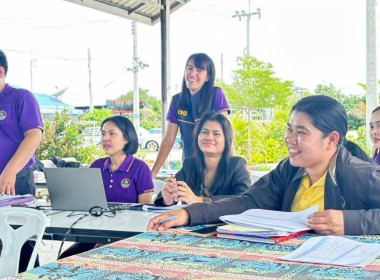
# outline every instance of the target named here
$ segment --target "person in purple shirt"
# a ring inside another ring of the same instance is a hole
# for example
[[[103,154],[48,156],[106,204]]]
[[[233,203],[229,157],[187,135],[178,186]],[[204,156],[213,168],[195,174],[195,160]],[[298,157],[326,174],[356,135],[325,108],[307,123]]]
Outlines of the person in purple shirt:
[[[8,63],[7,58],[4,52],[0,49],[0,149],[1,153],[0,160],[0,195],[31,194],[35,194],[35,188],[33,170],[36,161],[34,153],[40,143],[43,129],[43,123],[38,103],[32,93],[24,89],[17,89],[10,86],[4,81],[8,72]],[[25,271],[29,262],[30,257],[33,250],[34,242],[26,242],[22,248],[20,257],[19,272]],[[39,265],[38,256],[35,265]],[[0,240],[0,254],[2,245]]]
[[[373,143],[373,160],[376,164],[380,165],[380,114],[380,106],[377,106],[372,112],[370,122],[369,124],[370,128],[370,137]]]
[[[228,117],[230,110],[227,101],[222,89],[214,87],[215,73],[215,67],[213,62],[209,56],[203,53],[195,53],[190,56],[186,63],[181,92],[173,96],[167,116],[168,123],[167,130],[161,144],[156,160],[152,169],[152,175],[154,179],[168,156],[173,146],[178,130],[180,130],[183,143],[183,159],[192,156],[193,141],[193,133],[196,122],[207,112],[219,112]]]
[[[102,132],[101,142],[104,152],[109,156],[97,160],[91,164],[90,168],[100,168],[101,170],[107,201],[112,202],[124,202],[150,204],[152,203],[152,196],[154,187],[150,170],[147,164],[141,160],[132,156],[138,151],[138,139],[136,131],[131,121],[124,117],[120,116],[114,116],[104,120],[101,125]]]
[[[33,170],[36,160],[34,154],[40,143],[43,130],[43,123],[38,103],[32,93],[24,89],[17,89],[6,84],[5,80],[8,70],[8,64],[6,56],[0,49],[0,143],[1,147],[0,166],[0,195],[31,194],[35,194],[35,188]]]
[[[113,116],[104,120],[101,125],[101,144],[108,157],[98,159],[91,164],[90,168],[100,168],[102,174],[103,182],[108,202],[121,202],[151,204],[154,187],[150,170],[146,163],[139,159],[132,156],[138,151],[138,139],[136,131],[131,121],[124,117],[120,116]],[[63,258],[93,249],[97,245],[94,243],[75,243],[59,256]]]

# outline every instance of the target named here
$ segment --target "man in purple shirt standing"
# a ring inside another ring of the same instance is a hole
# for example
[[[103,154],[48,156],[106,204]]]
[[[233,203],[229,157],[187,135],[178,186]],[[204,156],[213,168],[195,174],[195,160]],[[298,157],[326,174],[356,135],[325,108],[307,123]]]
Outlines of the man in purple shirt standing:
[[[26,90],[22,89],[15,89],[4,82],[8,71],[8,66],[7,59],[3,51],[0,49],[0,145],[1,149],[0,164],[0,195],[31,194],[35,194],[35,188],[33,172],[33,167],[36,161],[34,153],[40,143],[43,129],[43,123],[38,104],[33,94]],[[34,246],[32,242],[26,242],[22,248],[20,257],[19,272],[25,271],[29,261]],[[35,266],[40,265],[37,258]]]
[[[3,51],[0,50],[0,144],[1,148],[0,167],[0,195],[11,195],[20,194],[35,193],[35,189],[33,173],[33,167],[36,162],[34,153],[40,143],[43,129],[43,123],[38,103],[32,93],[23,89],[16,89],[6,84],[5,80],[8,70],[8,66],[7,59]]]

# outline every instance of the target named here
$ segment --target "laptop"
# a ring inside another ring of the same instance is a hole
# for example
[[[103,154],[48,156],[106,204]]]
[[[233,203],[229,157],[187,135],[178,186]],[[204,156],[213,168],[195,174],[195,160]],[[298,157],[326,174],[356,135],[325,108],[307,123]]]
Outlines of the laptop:
[[[59,210],[88,211],[93,207],[98,206],[104,208],[108,207],[100,169],[96,168],[44,168],[45,173],[46,183],[49,194],[52,210]]]

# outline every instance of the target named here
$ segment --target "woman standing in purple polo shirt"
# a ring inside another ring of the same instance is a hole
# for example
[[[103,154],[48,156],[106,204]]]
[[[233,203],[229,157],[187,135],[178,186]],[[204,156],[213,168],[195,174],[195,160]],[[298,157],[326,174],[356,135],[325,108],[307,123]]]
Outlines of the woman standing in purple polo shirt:
[[[374,146],[373,147],[373,160],[376,164],[380,165],[380,106],[377,106],[372,112],[372,113],[369,125],[370,127],[370,136]]]
[[[192,54],[187,60],[182,85],[182,91],[173,96],[167,116],[168,124],[166,133],[161,143],[157,158],[152,170],[152,175],[154,179],[172,149],[179,127],[183,143],[183,159],[191,156],[193,143],[193,133],[196,122],[207,112],[219,112],[228,117],[229,111],[229,105],[221,88],[214,87],[215,73],[215,67],[213,62],[209,56],[203,53]]]
[[[104,120],[101,125],[101,144],[104,151],[108,156],[97,160],[91,164],[90,168],[100,168],[101,170],[106,196],[108,202],[124,202],[150,204],[151,202],[154,187],[150,170],[147,164],[141,160],[132,156],[138,151],[138,140],[136,131],[131,121],[124,117],[120,116],[114,116]]]

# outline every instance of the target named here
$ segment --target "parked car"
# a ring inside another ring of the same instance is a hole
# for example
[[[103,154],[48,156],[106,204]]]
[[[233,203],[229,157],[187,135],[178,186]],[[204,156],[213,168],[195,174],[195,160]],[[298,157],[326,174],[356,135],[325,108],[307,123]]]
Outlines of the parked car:
[[[138,130],[138,135],[140,147],[143,149],[146,149],[150,151],[158,151],[160,143],[161,143],[162,139],[162,132],[161,128],[153,128],[149,130],[149,131],[141,127]],[[182,144],[182,140],[180,136],[177,136],[173,146],[173,149],[181,149],[183,145]]]
[[[101,139],[101,128],[96,126],[92,127],[86,127],[81,133],[86,144],[93,144],[97,145],[100,143]]]

